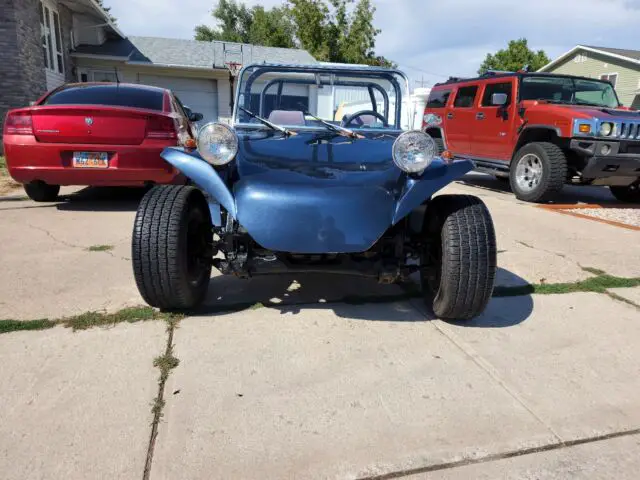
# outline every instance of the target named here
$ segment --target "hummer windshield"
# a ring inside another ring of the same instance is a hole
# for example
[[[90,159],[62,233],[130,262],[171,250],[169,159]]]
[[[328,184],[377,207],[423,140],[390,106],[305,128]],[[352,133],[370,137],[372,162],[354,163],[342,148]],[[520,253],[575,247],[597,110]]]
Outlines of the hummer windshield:
[[[381,129],[402,129],[408,116],[403,100],[408,97],[408,81],[404,75],[394,70],[363,66],[350,67],[326,65],[295,66],[291,65],[253,65],[244,69],[238,79],[234,124],[238,126],[250,126],[262,128],[265,123],[262,119],[288,129],[328,129],[348,135],[352,130]]]
[[[587,105],[599,107],[616,108],[620,106],[616,93],[610,83],[602,81],[558,76],[524,76],[521,81],[520,100],[544,100],[554,103],[581,105]]]

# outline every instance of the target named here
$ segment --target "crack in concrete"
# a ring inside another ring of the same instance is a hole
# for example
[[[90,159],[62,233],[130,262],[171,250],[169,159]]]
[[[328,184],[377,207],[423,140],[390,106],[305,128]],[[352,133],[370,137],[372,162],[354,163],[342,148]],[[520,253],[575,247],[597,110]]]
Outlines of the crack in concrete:
[[[50,232],[46,229],[41,227],[36,226],[30,223],[25,224],[31,228],[32,228],[42,232],[57,243],[66,246],[70,248],[79,249],[85,251],[86,247],[70,243],[55,236]],[[113,252],[104,250],[99,253],[105,253],[113,258],[122,260],[127,261],[131,261],[131,259],[126,257],[116,256]]]
[[[154,404],[152,409],[153,417],[150,434],[142,480],[149,480],[150,478],[154,451],[158,433],[159,422],[163,415],[163,411],[165,402],[164,397],[165,388],[169,373],[172,367],[163,370],[163,366],[154,361],[154,365],[158,367],[161,371],[158,386],[158,392],[157,396],[154,400]],[[169,321],[167,331],[168,335],[167,342],[163,356],[165,358],[172,357],[173,347],[173,340],[174,332],[176,327],[177,321]]]
[[[564,254],[544,249],[534,246],[531,245],[519,240],[516,240],[516,244],[517,243],[530,249],[537,250],[543,252],[560,257],[561,258],[566,258],[568,257]],[[573,259],[569,259],[569,260],[574,261]]]
[[[437,330],[467,356],[480,368],[496,382],[500,385],[501,388],[505,391],[530,414],[553,435],[558,442],[564,443],[563,439],[555,429],[539,415],[535,411],[528,403],[501,378],[495,368],[489,362],[476,352],[467,344],[463,341],[452,331],[438,321],[432,323]]]
[[[552,443],[541,447],[534,447],[493,454],[478,458],[466,459],[450,462],[392,472],[380,475],[361,477],[357,480],[386,480],[405,477],[413,475],[422,474],[436,471],[452,469],[469,465],[474,465],[492,462],[507,459],[579,446],[623,437],[640,435],[640,428],[636,429],[628,430],[563,442]]]

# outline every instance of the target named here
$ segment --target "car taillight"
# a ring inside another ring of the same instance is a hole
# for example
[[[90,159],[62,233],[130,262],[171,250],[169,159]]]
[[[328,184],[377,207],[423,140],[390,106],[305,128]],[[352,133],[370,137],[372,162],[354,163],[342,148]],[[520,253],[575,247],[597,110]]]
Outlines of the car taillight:
[[[177,132],[176,125],[172,117],[154,116],[152,117],[148,117],[146,128],[146,137],[154,139],[177,139]]]
[[[4,135],[33,135],[33,129],[31,113],[27,112],[9,112],[6,118],[4,129]]]

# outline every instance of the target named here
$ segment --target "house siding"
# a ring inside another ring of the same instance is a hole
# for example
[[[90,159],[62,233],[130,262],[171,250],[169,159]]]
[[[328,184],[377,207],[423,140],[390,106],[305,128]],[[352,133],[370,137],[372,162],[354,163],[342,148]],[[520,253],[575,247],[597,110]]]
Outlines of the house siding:
[[[635,64],[607,56],[588,51],[578,50],[571,56],[546,71],[550,73],[565,74],[581,76],[593,78],[600,78],[600,76],[606,74],[617,73],[618,77],[616,85],[616,91],[622,104],[626,106],[631,106],[636,98],[638,90],[640,89],[640,65]],[[574,61],[578,55],[586,55],[586,60],[579,62]]]
[[[46,82],[44,62],[42,48],[40,41],[40,24],[38,12],[38,0],[0,0],[0,63],[2,70],[0,77],[0,117],[4,123],[6,113],[9,109],[28,105],[30,101],[36,100],[46,89]]]

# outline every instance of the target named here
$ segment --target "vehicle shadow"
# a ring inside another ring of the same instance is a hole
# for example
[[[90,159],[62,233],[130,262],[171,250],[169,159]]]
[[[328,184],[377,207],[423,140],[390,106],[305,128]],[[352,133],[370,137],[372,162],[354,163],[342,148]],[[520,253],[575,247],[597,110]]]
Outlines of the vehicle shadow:
[[[282,314],[299,314],[304,311],[315,310],[331,310],[340,317],[360,320],[398,322],[430,321],[437,318],[424,304],[419,284],[412,282],[390,285],[382,285],[371,279],[366,278],[319,274],[292,274],[288,275],[256,277],[244,280],[229,276],[218,276],[212,277],[207,298],[202,306],[189,314],[193,316],[210,316],[266,308],[277,310]],[[483,314],[467,325],[475,327],[495,328],[516,325],[526,320],[533,310],[533,301],[530,294],[516,297],[493,298]],[[500,278],[510,277],[517,285],[527,283],[511,272],[500,271]]]
[[[99,212],[122,211],[136,211],[140,201],[149,188],[141,187],[88,187],[73,193],[59,196],[60,202],[55,205],[57,209],[63,211],[92,211]]]
[[[610,192],[607,187],[597,186],[587,186],[565,185],[560,194],[556,197],[552,203],[557,204],[574,204],[583,203],[603,205],[621,203]],[[494,192],[513,196],[509,184],[508,180],[501,180],[491,175],[473,172],[466,175],[461,179],[457,181],[457,183]]]

